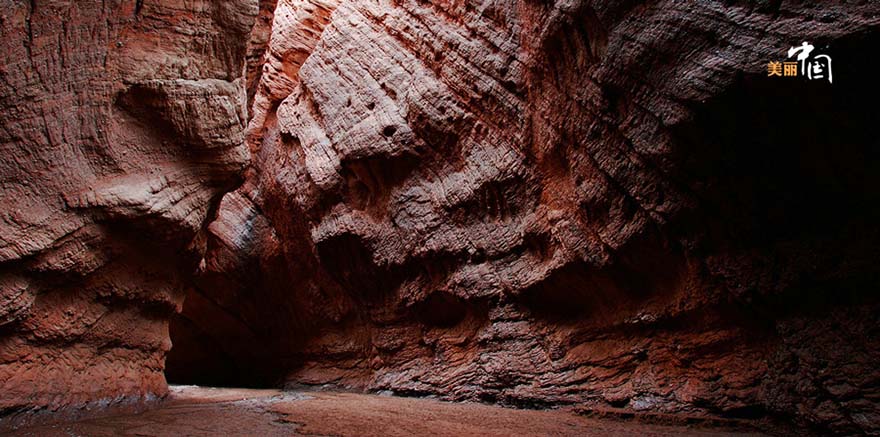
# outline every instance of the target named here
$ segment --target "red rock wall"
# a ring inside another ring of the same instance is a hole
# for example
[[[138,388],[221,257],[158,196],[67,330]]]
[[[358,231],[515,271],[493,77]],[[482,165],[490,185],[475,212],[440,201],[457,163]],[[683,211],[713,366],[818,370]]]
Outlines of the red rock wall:
[[[170,381],[224,384],[324,384],[529,406],[574,405],[589,410],[640,411],[795,422],[826,432],[877,432],[880,427],[876,249],[879,190],[874,78],[880,9],[875,2],[809,4],[800,2],[365,0],[26,2],[0,0],[0,85],[0,206],[0,412],[165,393],[164,356]],[[834,86],[767,77],[766,64],[806,39],[834,56]]]
[[[225,197],[211,226],[198,289],[171,330],[191,347],[171,351],[168,374],[211,382],[329,384],[522,405],[572,404],[594,409],[680,413],[790,421],[835,431],[878,430],[875,249],[878,187],[876,140],[868,133],[877,111],[866,111],[878,94],[862,54],[878,41],[876,3],[808,5],[794,2],[743,2],[431,1],[281,0],[278,6],[247,138],[254,162],[243,187]],[[766,65],[803,40],[829,44],[837,62],[834,87],[767,78]]]
[[[33,0],[0,2],[0,109],[0,176],[0,402],[0,411],[159,395],[167,390],[163,373],[165,352],[169,351],[168,318],[180,308],[187,284],[204,251],[203,224],[222,194],[234,188],[248,159],[243,133],[247,115],[244,71],[245,51],[258,8],[257,1],[133,1],[78,2]]]

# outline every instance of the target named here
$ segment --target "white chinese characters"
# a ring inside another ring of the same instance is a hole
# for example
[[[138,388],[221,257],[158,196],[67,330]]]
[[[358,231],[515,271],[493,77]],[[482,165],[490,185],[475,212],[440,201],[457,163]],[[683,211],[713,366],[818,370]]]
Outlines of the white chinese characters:
[[[823,79],[827,79],[829,83],[833,83],[833,79],[830,56],[823,54],[810,57],[815,47],[807,42],[803,42],[801,46],[795,47],[791,47],[788,51],[788,59],[796,55],[796,59],[800,64],[800,69],[801,75],[805,75],[809,80]]]

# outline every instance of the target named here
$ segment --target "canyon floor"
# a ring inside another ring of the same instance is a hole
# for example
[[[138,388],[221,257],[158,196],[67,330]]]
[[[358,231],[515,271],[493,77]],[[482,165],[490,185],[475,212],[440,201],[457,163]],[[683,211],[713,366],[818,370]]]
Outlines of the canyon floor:
[[[761,435],[743,429],[659,425],[629,421],[587,418],[562,410],[525,410],[470,403],[449,403],[436,400],[334,392],[296,392],[261,389],[207,388],[192,386],[172,386],[170,396],[157,408],[133,414],[121,414],[66,423],[26,427],[0,435],[33,436],[165,436],[172,435],[205,436],[223,435],[298,436],[357,436],[371,435],[394,436],[423,435],[450,436],[474,435],[489,436],[532,435],[577,436],[704,436]]]

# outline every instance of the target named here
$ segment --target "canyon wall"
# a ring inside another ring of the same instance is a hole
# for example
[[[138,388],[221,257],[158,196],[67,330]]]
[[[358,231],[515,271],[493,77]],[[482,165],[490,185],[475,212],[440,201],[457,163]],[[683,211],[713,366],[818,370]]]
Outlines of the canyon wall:
[[[2,44],[0,67],[0,206],[0,412],[159,396],[165,394],[164,359],[169,347],[168,318],[180,309],[192,274],[204,252],[204,223],[222,195],[236,187],[249,158],[243,135],[246,119],[245,59],[258,5],[256,1],[156,1],[144,0],[92,2],[7,0],[0,2]]]
[[[168,373],[181,381],[249,384],[328,385],[528,406],[577,405],[587,410],[644,411],[787,421],[836,432],[878,431],[876,262],[878,179],[877,141],[870,132],[878,88],[869,84],[877,62],[864,56],[878,40],[878,4],[811,5],[798,2],[644,2],[420,0],[281,0],[278,5],[247,137],[253,161],[243,186],[223,199],[209,231],[206,257],[181,318],[172,324],[172,336],[187,346],[170,352]],[[808,40],[834,56],[834,84],[767,76],[767,62],[785,60],[787,49]]]
[[[3,59],[0,63],[0,176],[0,412],[162,395],[171,382],[231,385],[323,385],[525,406],[573,405],[586,411],[645,412],[792,422],[824,432],[880,432],[877,270],[880,167],[874,126],[880,3],[817,4],[791,1],[380,0],[86,1],[0,1]],[[768,76],[766,66],[806,40],[833,57],[834,83]]]

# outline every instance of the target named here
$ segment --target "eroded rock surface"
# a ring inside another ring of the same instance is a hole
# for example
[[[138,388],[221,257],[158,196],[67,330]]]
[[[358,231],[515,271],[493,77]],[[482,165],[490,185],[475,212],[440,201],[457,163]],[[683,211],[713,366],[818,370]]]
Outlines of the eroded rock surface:
[[[168,371],[180,372],[202,362],[202,380],[222,381],[248,374],[248,381],[330,384],[523,405],[575,404],[590,409],[616,409],[777,419],[840,432],[879,430],[876,292],[877,145],[871,131],[877,87],[868,86],[876,61],[863,57],[878,41],[878,3],[804,4],[797,2],[645,2],[421,0],[280,0],[247,135],[253,161],[244,186],[225,197],[210,230],[198,287],[173,330],[194,347],[172,351]],[[767,78],[767,64],[804,40],[822,46],[835,58],[835,84]]]
[[[0,127],[0,215],[0,412],[165,394],[164,357],[170,346],[167,319],[181,307],[186,287],[204,251],[203,227],[212,207],[218,205],[220,196],[240,184],[240,174],[249,160],[243,132],[247,119],[244,69],[247,46],[258,10],[257,1],[88,1],[0,1]]]
[[[0,412],[164,394],[163,358],[170,380],[224,384],[321,384],[528,406],[570,405],[585,410],[638,411],[794,422],[825,432],[880,432],[876,228],[880,199],[874,79],[880,10],[878,2],[705,1],[466,0],[0,1],[0,127]],[[806,40],[834,56],[834,84],[767,77],[767,64]]]

